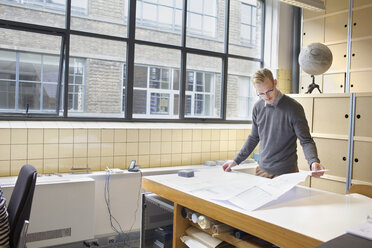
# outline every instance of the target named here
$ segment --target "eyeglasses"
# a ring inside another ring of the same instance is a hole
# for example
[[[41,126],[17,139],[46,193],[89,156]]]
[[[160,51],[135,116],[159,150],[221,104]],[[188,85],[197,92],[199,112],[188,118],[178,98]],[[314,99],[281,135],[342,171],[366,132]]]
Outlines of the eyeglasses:
[[[257,93],[257,96],[262,97],[266,96],[267,95],[268,95],[274,91],[274,86],[273,88],[265,92],[261,93]]]

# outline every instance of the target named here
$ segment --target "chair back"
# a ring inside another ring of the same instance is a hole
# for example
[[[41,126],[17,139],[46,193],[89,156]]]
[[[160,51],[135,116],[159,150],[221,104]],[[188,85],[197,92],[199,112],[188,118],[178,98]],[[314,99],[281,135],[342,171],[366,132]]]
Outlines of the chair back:
[[[9,221],[10,229],[10,247],[12,248],[17,246],[22,230],[25,220],[29,220],[34,192],[37,175],[36,169],[31,165],[24,165],[21,169],[19,174],[12,194],[8,206]]]

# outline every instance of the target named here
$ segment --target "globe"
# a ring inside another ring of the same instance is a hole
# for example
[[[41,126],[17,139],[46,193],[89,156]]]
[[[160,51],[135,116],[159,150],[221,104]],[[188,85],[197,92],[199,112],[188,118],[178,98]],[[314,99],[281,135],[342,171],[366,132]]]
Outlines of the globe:
[[[322,74],[327,71],[330,67],[332,63],[333,58],[332,53],[329,48],[325,45],[321,43],[312,43],[302,49],[299,55],[299,63],[302,69],[307,73],[311,75],[317,75]]]

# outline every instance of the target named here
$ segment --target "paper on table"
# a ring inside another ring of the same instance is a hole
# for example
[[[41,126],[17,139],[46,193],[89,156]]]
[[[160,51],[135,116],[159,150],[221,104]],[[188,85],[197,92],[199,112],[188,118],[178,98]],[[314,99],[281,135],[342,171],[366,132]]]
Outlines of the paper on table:
[[[362,237],[367,239],[372,240],[372,223],[371,223],[367,221],[363,224],[359,226],[352,228],[346,231],[348,232],[348,233]]]
[[[312,171],[303,171],[296,173],[284,174],[273,179],[269,179],[244,173],[234,172],[224,172],[221,168],[217,168],[218,170],[214,169],[197,171],[194,177],[190,178],[179,177],[172,175],[155,176],[157,181],[173,188],[181,190],[201,198],[212,201],[214,200],[223,201],[228,204],[232,204],[246,210],[251,211],[271,201],[276,199],[288,191],[300,182],[304,181],[308,175],[312,175]]]
[[[311,174],[311,171],[302,171],[302,172],[286,174],[277,177],[262,184],[254,186],[235,196],[229,199],[230,202],[246,210],[251,211],[256,209],[262,206],[271,201],[276,199],[291,189],[300,182],[304,181],[307,176]]]

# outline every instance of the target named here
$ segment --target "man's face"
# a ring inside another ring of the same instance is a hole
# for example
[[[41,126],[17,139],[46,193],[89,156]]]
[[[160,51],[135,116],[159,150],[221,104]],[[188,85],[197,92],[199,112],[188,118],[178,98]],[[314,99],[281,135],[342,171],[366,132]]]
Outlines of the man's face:
[[[273,84],[268,78],[265,78],[264,82],[259,84],[256,84],[254,85],[256,89],[257,95],[261,97],[267,104],[273,104],[276,98],[278,92],[277,91],[276,86],[277,82],[275,79]]]

